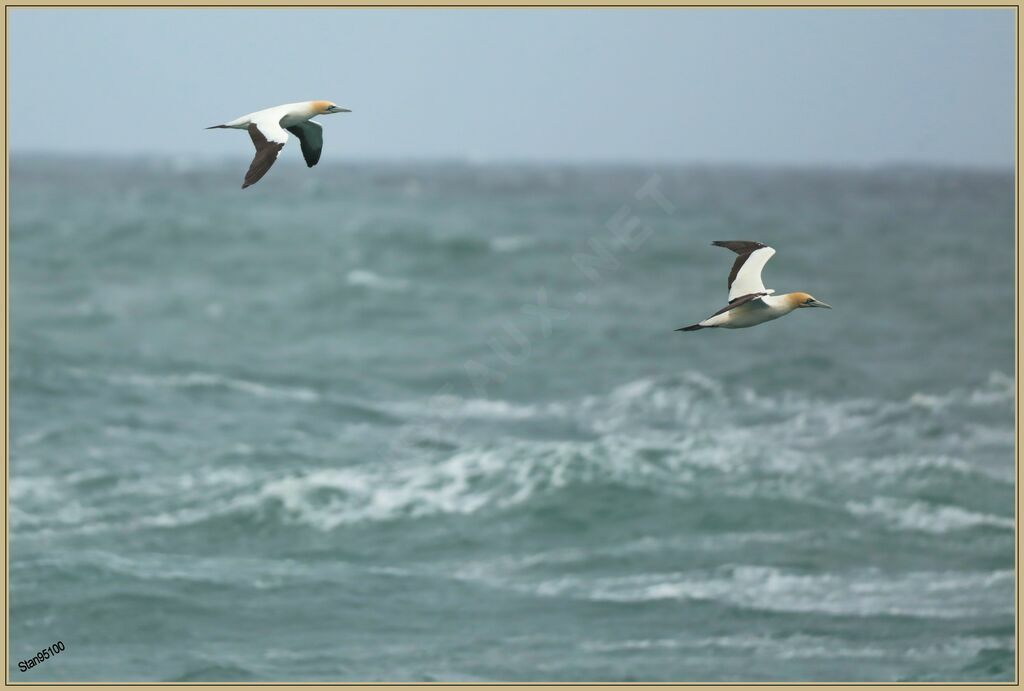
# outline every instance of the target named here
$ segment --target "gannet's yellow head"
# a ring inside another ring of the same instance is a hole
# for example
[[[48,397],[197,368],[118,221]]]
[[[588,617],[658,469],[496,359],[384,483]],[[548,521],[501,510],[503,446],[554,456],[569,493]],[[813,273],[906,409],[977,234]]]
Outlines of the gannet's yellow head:
[[[786,297],[793,308],[819,307],[831,309],[831,306],[823,302],[819,301],[809,294],[804,292],[794,292],[786,295]]]
[[[352,112],[348,109],[340,107],[333,103],[328,101],[313,101],[312,105],[315,115],[338,113],[345,112]]]

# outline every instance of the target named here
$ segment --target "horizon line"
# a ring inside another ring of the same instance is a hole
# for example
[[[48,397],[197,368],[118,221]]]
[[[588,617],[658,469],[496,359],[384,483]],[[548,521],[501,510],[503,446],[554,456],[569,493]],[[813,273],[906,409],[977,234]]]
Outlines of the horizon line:
[[[1015,162],[1012,158],[1005,163],[961,162],[923,159],[893,159],[873,161],[807,161],[791,160],[767,161],[728,159],[703,159],[637,158],[602,156],[591,158],[560,158],[459,155],[437,155],[395,156],[380,155],[376,156],[356,156],[340,161],[324,162],[323,167],[342,165],[462,165],[473,167],[608,167],[715,168],[868,170],[901,169],[963,170],[981,172],[1016,173]],[[160,152],[125,153],[121,152],[91,152],[28,150],[9,150],[8,155],[9,164],[16,159],[87,160],[117,162],[157,162],[217,165],[251,161],[251,156],[229,154],[225,155],[187,154]],[[285,165],[298,164],[302,161],[278,161]]]

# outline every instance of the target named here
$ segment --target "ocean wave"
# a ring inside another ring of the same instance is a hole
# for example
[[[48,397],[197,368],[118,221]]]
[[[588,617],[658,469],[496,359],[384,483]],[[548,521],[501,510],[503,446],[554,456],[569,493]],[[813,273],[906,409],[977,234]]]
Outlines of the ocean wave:
[[[527,419],[558,420],[608,443],[620,438],[635,452],[654,449],[667,455],[679,471],[689,467],[713,468],[723,472],[750,471],[785,474],[808,473],[876,482],[897,476],[924,475],[931,469],[1012,484],[1014,478],[1012,462],[1001,468],[970,461],[965,456],[981,446],[1013,446],[1012,427],[1006,429],[948,418],[944,411],[922,410],[915,402],[861,399],[824,400],[784,393],[768,397],[746,388],[730,388],[706,375],[690,372],[659,379],[645,378],[622,384],[604,395],[584,397],[578,400],[528,403],[443,396],[427,405],[410,403],[388,404],[412,423],[440,431],[463,420],[481,419],[514,422]],[[999,400],[1005,406],[1006,377],[994,374],[986,384],[973,392],[979,400]],[[823,439],[841,453],[822,456],[819,440]],[[869,443],[878,450],[872,454],[841,452],[844,448],[857,450]],[[921,451],[906,453],[907,443],[916,443]]]
[[[915,453],[900,453],[872,458],[856,457],[834,467],[844,476],[862,479],[870,478],[882,483],[891,477],[893,484],[903,484],[907,476],[928,476],[930,471],[939,471],[953,475],[969,477],[980,477],[997,482],[1012,485],[1016,479],[1012,467],[1008,467],[1002,472],[994,470],[983,465],[952,456],[939,454]]]
[[[230,390],[261,398],[293,400],[307,402],[319,401],[320,396],[317,392],[307,388],[270,385],[245,379],[234,378],[212,373],[198,371],[181,374],[161,375],[138,373],[111,374],[107,378],[111,383],[148,388],[210,389]]]
[[[56,478],[44,476],[25,476],[11,479],[9,487],[10,515],[12,526],[17,532],[12,537],[29,531],[51,533],[61,528],[70,528],[76,531],[86,530],[91,526],[97,526],[116,512],[115,508],[92,505],[75,497],[70,483]]]
[[[262,680],[258,674],[249,668],[241,664],[234,664],[220,660],[209,660],[194,663],[181,673],[160,681],[173,684],[182,683],[208,682],[212,680],[223,682],[258,681]]]
[[[770,396],[747,387],[729,387],[710,377],[693,371],[670,377],[641,379],[621,385],[605,396],[586,397],[577,405],[579,418],[592,421],[596,431],[611,431],[625,427],[650,426],[652,422],[671,422],[733,433],[749,430],[762,437],[805,442],[810,432],[818,439],[850,434],[879,436],[906,430],[926,436],[933,428],[935,419],[913,417],[913,412],[923,410],[915,396],[905,400],[885,400],[861,398],[829,400],[785,391]],[[950,391],[942,399],[977,406],[1005,406],[1013,400],[1012,379],[993,371],[986,383],[975,389]],[[924,412],[936,414],[941,422],[949,422],[944,407],[924,407]]]
[[[48,476],[22,476],[10,478],[8,486],[9,498],[12,502],[29,501],[50,501],[59,497],[59,484],[55,478]]]
[[[910,658],[924,660],[973,658],[986,651],[1012,651],[1016,648],[1013,636],[1003,638],[992,636],[961,636],[939,643],[920,646],[913,646],[905,651],[905,655]]]
[[[710,648],[739,653],[746,656],[767,657],[774,659],[895,658],[908,658],[921,660],[948,659],[968,659],[985,650],[1013,650],[1014,642],[1012,637],[1002,638],[991,636],[958,636],[938,645],[914,646],[890,642],[886,646],[857,644],[838,637],[799,634],[783,636],[762,636],[742,634],[701,638],[673,638],[582,641],[578,646],[586,652],[599,653],[629,652],[652,649],[706,651]]]
[[[271,471],[246,470],[234,473],[221,469],[225,482],[212,481],[213,475],[206,473],[202,488],[177,482],[177,489],[206,495],[212,500],[139,518],[137,524],[143,527],[177,528],[240,513],[255,517],[279,516],[286,523],[303,525],[327,532],[344,525],[445,515],[472,514],[486,510],[502,510],[575,486],[599,483],[649,489],[674,483],[678,492],[686,494],[680,484],[692,479],[692,474],[643,461],[636,456],[636,441],[617,436],[589,442],[562,442],[507,440],[497,446],[481,446],[428,458],[420,457],[402,462],[384,462],[337,468],[324,468],[275,476]]]
[[[1014,400],[1016,389],[1014,379],[1002,372],[992,371],[989,376],[984,386],[969,390],[955,389],[943,394],[928,394],[917,392],[909,397],[908,404],[933,410],[941,410],[958,405],[973,407],[984,407],[1001,405]]]
[[[533,237],[517,235],[515,236],[501,236],[490,239],[490,246],[493,251],[500,253],[509,253],[518,251],[533,246],[537,244],[537,240]]]
[[[800,504],[820,510],[845,509],[851,516],[876,522],[886,529],[939,534],[978,528],[1013,530],[1013,517],[975,513],[956,506],[938,506],[919,501],[872,497],[835,504],[822,494],[823,489],[843,479],[833,465],[812,455],[777,456],[772,463],[758,463],[756,456],[745,457],[718,446],[663,448],[654,456],[648,441],[613,434],[594,441],[558,442],[507,440],[496,446],[483,446],[406,462],[363,464],[342,468],[323,468],[281,476],[255,475],[248,470],[220,471],[195,481],[189,474],[178,480],[178,490],[220,498],[141,519],[144,526],[171,528],[185,526],[236,513],[258,516],[277,515],[286,523],[304,525],[323,531],[354,524],[505,510],[547,496],[597,484],[646,491],[683,500],[699,492],[702,500],[743,501],[765,500]],[[871,469],[854,462],[848,466],[861,478],[871,478]],[[906,467],[926,474],[933,469],[926,460]]]
[[[506,509],[592,485],[642,491],[680,500],[769,501],[850,515],[851,525],[876,525],[885,529],[939,534],[974,529],[1012,529],[1013,517],[974,512],[965,507],[885,496],[887,490],[946,488],[962,482],[1013,482],[1012,454],[1008,451],[1006,470],[997,470],[954,455],[927,452],[823,453],[819,443],[809,443],[806,429],[823,423],[859,441],[896,407],[913,408],[910,402],[815,401],[783,395],[773,400],[742,388],[733,389],[701,373],[685,373],[660,379],[645,378],[623,384],[602,395],[577,400],[536,403],[444,396],[431,405],[402,402],[376,404],[379,409],[431,432],[457,428],[451,420],[483,420],[512,423],[536,419],[573,429],[573,439],[518,439],[514,424],[507,434],[485,441],[452,432],[449,445],[414,446],[408,454],[397,453],[407,441],[401,431],[391,437],[395,444],[375,460],[338,467],[300,468],[283,474],[275,467],[221,464],[201,471],[117,479],[92,495],[80,493],[77,478],[12,477],[11,500],[16,528],[40,529],[33,517],[51,512],[51,525],[81,531],[109,529],[131,514],[139,528],[173,529],[236,515],[329,531],[345,525],[441,515],[466,515]],[[325,400],[317,391],[197,372],[176,375],[129,373],[107,375],[109,380],[126,386],[221,389],[258,397],[313,403]],[[1005,387],[1005,379],[993,376],[985,387]],[[149,511],[138,513],[137,501],[144,501]]]
[[[347,275],[346,280],[348,285],[371,288],[389,292],[400,292],[406,290],[409,285],[409,281],[405,279],[384,277],[368,270],[356,269],[350,271]]]
[[[635,576],[590,578],[570,576],[535,582],[505,578],[495,573],[480,579],[488,585],[546,598],[567,598],[599,602],[638,603],[665,601],[707,601],[735,607],[765,611],[858,617],[895,616],[947,619],[982,616],[999,616],[1012,613],[1006,603],[1012,601],[1013,570],[986,572],[917,572],[889,574],[873,569],[848,573],[802,574],[764,566],[738,565],[723,568],[711,573],[680,573],[646,574]]]
[[[497,576],[504,578],[522,578],[531,571],[570,567],[574,570],[590,567],[594,562],[619,561],[630,561],[640,558],[675,553],[685,550],[698,550],[702,552],[737,552],[755,545],[780,545],[813,537],[813,531],[803,530],[782,531],[738,531],[697,534],[689,533],[675,537],[647,537],[616,543],[586,547],[569,547],[524,554],[512,554],[457,563],[444,563],[436,570],[436,575],[471,581],[491,581]]]
[[[560,403],[532,404],[520,404],[498,399],[466,398],[450,394],[442,394],[431,398],[427,403],[408,401],[383,404],[382,409],[411,418],[478,419],[489,419],[503,421],[518,421],[538,418],[565,417],[569,411],[568,407]]]
[[[887,527],[940,534],[960,530],[982,527],[997,528],[1012,531],[1016,525],[1012,516],[1002,516],[972,512],[955,506],[938,506],[919,501],[908,502],[888,497],[877,497],[868,502],[848,502],[845,507],[854,514],[863,517],[881,519]]]
[[[327,531],[342,525],[444,514],[471,514],[486,507],[503,508],[523,502],[543,487],[562,487],[569,481],[567,465],[572,456],[572,449],[555,443],[538,456],[529,445],[510,455],[495,449],[466,451],[452,455],[437,463],[387,464],[318,470],[262,480],[254,489],[240,494],[214,508],[197,507],[162,513],[143,519],[143,524],[158,527],[178,527],[237,512],[250,513],[278,509],[286,522],[300,524]]]
[[[777,637],[746,635],[718,636],[703,638],[688,638],[632,639],[612,641],[583,641],[579,647],[587,652],[603,653],[628,652],[653,649],[707,651],[711,649],[740,653],[746,656],[763,656],[778,659],[853,658],[881,658],[898,655],[898,651],[877,646],[856,645],[840,638],[797,634],[797,635]]]
[[[43,567],[78,573],[94,570],[105,578],[129,579],[142,582],[155,581],[185,581],[196,584],[241,587],[263,590],[317,582],[340,583],[360,574],[375,573],[381,571],[370,566],[358,566],[342,561],[319,561],[315,570],[310,570],[307,563],[287,558],[260,558],[225,555],[211,556],[193,555],[183,560],[179,554],[140,552],[128,554],[108,550],[84,549],[76,552],[41,554],[20,565],[25,571],[35,571]]]

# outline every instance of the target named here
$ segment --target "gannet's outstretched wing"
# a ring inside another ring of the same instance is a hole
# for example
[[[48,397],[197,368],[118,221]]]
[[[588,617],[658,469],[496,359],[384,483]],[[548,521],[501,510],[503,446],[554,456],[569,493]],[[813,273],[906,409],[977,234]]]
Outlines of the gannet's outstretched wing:
[[[773,290],[766,289],[762,281],[761,274],[763,268],[767,262],[775,253],[774,249],[761,243],[748,241],[714,241],[713,245],[726,248],[739,255],[733,265],[728,278],[729,298],[730,302],[740,297],[755,294],[771,294]]]
[[[299,124],[287,128],[287,130],[293,134],[299,139],[303,156],[308,167],[313,167],[319,161],[323,147],[322,126],[312,120],[308,120]]]
[[[280,151],[288,140],[288,134],[280,125],[278,120],[268,117],[264,117],[250,123],[247,129],[256,149],[254,158],[246,174],[242,189],[252,185],[263,177],[276,160]]]

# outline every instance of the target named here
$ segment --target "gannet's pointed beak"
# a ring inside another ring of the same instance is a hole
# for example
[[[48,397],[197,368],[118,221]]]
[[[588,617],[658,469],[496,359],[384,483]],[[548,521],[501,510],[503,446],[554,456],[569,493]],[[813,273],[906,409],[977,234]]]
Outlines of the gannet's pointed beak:
[[[832,307],[825,303],[815,299],[811,302],[807,303],[807,307],[815,307],[826,308],[831,309]]]
[[[331,106],[328,111],[330,113],[347,113],[351,112],[351,110],[337,106]]]

